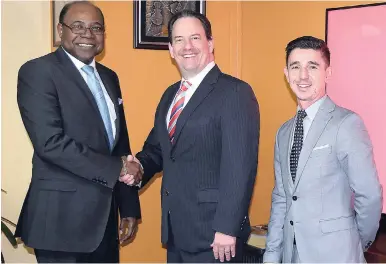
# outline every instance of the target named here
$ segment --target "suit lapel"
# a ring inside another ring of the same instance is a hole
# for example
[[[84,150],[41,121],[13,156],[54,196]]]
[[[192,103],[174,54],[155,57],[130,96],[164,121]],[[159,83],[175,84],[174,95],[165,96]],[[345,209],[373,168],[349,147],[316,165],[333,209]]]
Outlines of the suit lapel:
[[[295,190],[296,190],[305,167],[314,147],[325,129],[332,116],[331,112],[335,109],[335,104],[327,97],[316,114],[315,118],[312,123],[304,142],[303,147],[300,154],[298,163],[296,179],[295,180]]]
[[[187,121],[195,110],[203,101],[210,93],[214,88],[213,84],[216,83],[221,72],[217,65],[212,69],[210,70],[201,83],[190,99],[188,103],[184,108],[176,123],[176,130],[174,136],[174,143],[172,149],[176,146],[179,137]]]
[[[110,98],[114,105],[114,108],[116,115],[115,125],[116,129],[116,133],[113,146],[112,149],[114,148],[117,143],[118,142],[120,133],[119,134],[120,128],[120,116],[118,106],[119,108],[118,101],[118,96],[116,92],[116,89],[113,89],[114,85],[114,84],[111,80],[111,78],[107,72],[98,64],[100,63],[96,63],[96,67],[99,75]],[[106,136],[107,138],[107,134],[106,132]],[[125,125],[127,124],[122,124]]]
[[[288,125],[287,130],[284,135],[284,137],[282,149],[286,151],[283,155],[284,155],[284,159],[283,160],[285,161],[284,168],[287,170],[283,172],[282,171],[282,175],[286,175],[289,176],[287,180],[288,180],[290,188],[292,189],[294,188],[294,184],[292,180],[290,169],[290,162],[289,164],[291,149],[291,144],[293,136],[293,132],[295,120],[295,118],[291,119]]]
[[[63,47],[59,47],[55,52],[59,62],[59,64],[65,75],[68,76],[68,80],[75,82],[76,86],[80,88],[83,93],[88,100],[89,104],[93,109],[97,118],[101,130],[104,134],[107,145],[108,147],[109,143],[107,133],[95,99],[89,88],[87,84],[80,73],[71,60],[62,48]]]
[[[180,86],[181,82],[178,82],[173,85],[172,85],[170,94],[165,98],[165,102],[161,105],[160,106],[159,113],[161,132],[162,139],[168,142],[167,146],[171,148],[172,146],[169,136],[167,126],[167,122],[166,120],[169,109],[178,90]]]
[[[71,60],[63,50],[60,46],[55,52],[60,63],[60,66],[65,74],[65,75],[69,77],[68,80],[75,82],[84,94],[96,112],[97,113],[99,114],[99,110],[93,95],[92,94],[87,84]]]

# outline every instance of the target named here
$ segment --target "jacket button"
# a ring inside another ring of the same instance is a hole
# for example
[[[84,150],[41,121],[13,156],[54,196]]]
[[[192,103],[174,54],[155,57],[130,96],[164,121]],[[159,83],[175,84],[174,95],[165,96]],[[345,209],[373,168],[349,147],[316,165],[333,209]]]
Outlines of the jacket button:
[[[175,158],[176,157],[172,156],[170,158],[172,162],[175,162]]]
[[[291,219],[290,224],[291,225],[293,225],[293,221]]]
[[[169,196],[169,191],[165,190],[165,195],[168,196]]]
[[[295,201],[297,200],[297,196],[293,196],[292,198],[294,202]]]

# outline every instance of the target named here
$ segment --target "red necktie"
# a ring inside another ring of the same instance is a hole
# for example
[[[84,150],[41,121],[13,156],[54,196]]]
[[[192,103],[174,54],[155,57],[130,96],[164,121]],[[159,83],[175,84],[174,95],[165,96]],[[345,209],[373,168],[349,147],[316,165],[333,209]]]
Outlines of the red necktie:
[[[172,109],[170,114],[170,118],[168,124],[168,131],[171,142],[173,143],[177,120],[181,113],[184,107],[185,95],[186,91],[190,88],[191,84],[190,82],[186,81],[185,80],[182,84],[175,97],[172,105]]]

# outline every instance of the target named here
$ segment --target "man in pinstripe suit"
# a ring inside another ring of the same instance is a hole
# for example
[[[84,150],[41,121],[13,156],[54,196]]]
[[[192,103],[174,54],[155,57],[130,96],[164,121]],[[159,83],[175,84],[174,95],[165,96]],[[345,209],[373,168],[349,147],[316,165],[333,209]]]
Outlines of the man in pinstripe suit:
[[[190,11],[183,11],[173,16],[169,24],[169,48],[171,57],[176,61],[183,79],[170,86],[163,95],[156,111],[154,125],[141,151],[136,156],[144,168],[142,186],[148,182],[154,174],[163,171],[163,178],[161,194],[162,202],[162,242],[168,246],[167,258],[168,262],[214,262],[217,258],[221,261],[240,261],[242,245],[248,238],[250,231],[248,212],[257,169],[259,133],[259,111],[258,104],[252,89],[248,84],[236,78],[222,73],[214,61],[214,46],[210,23],[204,15]]]

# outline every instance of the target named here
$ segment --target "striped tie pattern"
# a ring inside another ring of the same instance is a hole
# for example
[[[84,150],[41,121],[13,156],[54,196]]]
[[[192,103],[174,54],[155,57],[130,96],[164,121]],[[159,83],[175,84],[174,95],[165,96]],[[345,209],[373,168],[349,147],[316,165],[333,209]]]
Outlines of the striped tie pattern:
[[[171,142],[173,143],[176,126],[177,121],[184,107],[185,95],[186,91],[191,87],[191,83],[187,81],[184,81],[181,86],[176,95],[172,105],[172,108],[168,125],[168,131]]]

